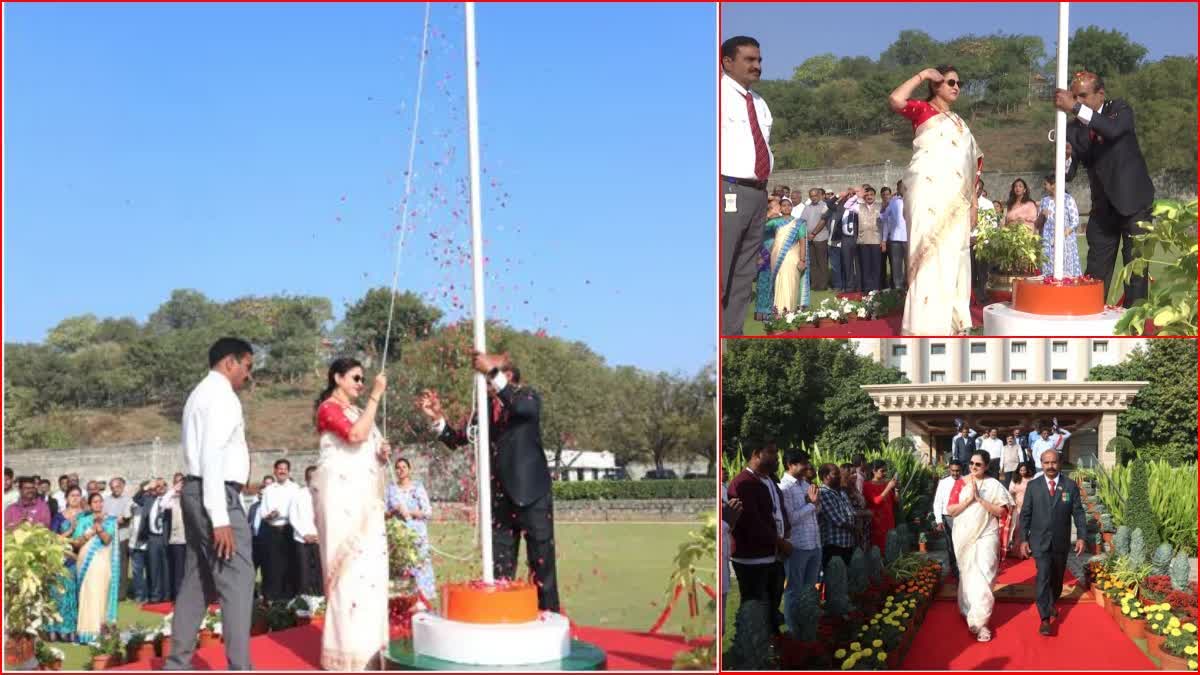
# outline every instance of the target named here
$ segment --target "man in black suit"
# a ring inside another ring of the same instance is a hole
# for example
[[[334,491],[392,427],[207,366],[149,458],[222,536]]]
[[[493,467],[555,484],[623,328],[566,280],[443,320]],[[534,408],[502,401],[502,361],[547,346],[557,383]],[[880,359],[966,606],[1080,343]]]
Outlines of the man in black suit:
[[[1050,636],[1050,619],[1059,615],[1055,604],[1061,594],[1067,562],[1072,518],[1078,535],[1073,548],[1077,557],[1083,554],[1087,526],[1085,513],[1077,484],[1059,472],[1059,453],[1048,449],[1041,456],[1043,475],[1031,480],[1026,490],[1019,523],[1025,539],[1021,546],[1022,557],[1033,556],[1037,567],[1037,598],[1036,603],[1041,620],[1039,634]],[[1081,579],[1085,587],[1087,582]]]
[[[556,579],[551,480],[542,443],[540,424],[541,400],[536,392],[521,385],[520,371],[513,367],[507,355],[492,355],[476,352],[473,367],[488,378],[491,409],[489,417],[489,441],[491,446],[493,555],[494,576],[499,579],[515,578],[520,537],[524,532],[528,562],[538,587],[539,609],[559,612],[559,602]],[[431,422],[441,441],[449,447],[456,448],[470,443],[466,427],[454,428],[447,424],[437,394],[431,391],[424,391],[418,402],[419,409]]]
[[[956,461],[962,466],[967,466],[971,453],[976,450],[976,446],[974,438],[976,433],[964,424],[959,427],[959,434],[954,438],[950,460]]]
[[[1125,101],[1118,99],[1106,100],[1103,79],[1094,73],[1083,72],[1076,75],[1070,91],[1056,90],[1055,107],[1075,117],[1068,124],[1066,154],[1068,162],[1066,181],[1072,180],[1080,163],[1086,166],[1090,185],[1092,206],[1086,233],[1088,248],[1086,274],[1103,280],[1107,296],[1119,246],[1126,265],[1132,258],[1132,236],[1143,233],[1138,223],[1150,220],[1155,191],[1136,137],[1133,109]],[[1147,295],[1149,282],[1144,274],[1132,278],[1124,290],[1126,307]]]

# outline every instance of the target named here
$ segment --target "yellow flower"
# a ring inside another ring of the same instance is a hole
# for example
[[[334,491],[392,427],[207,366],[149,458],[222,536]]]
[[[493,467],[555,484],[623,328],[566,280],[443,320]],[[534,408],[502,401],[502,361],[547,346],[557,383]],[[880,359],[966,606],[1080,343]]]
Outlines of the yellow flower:
[[[1127,604],[1122,607],[1122,613],[1126,615],[1130,615],[1130,610]]]
[[[871,656],[873,653],[873,649],[868,647],[861,652],[863,656]]]
[[[1180,620],[1176,617],[1172,616],[1169,621],[1169,625],[1174,628],[1182,626]]]
[[[859,651],[861,648],[861,646],[859,642],[853,642],[850,646],[851,650],[855,651]]]
[[[1152,630],[1157,631],[1159,628],[1159,624],[1157,623],[1152,623],[1151,626]]]
[[[1189,645],[1184,648],[1184,653],[1190,655],[1196,655],[1197,651],[1197,647],[1194,645]]]
[[[869,622],[873,625],[878,624],[879,620],[878,618],[874,618]]]
[[[1189,659],[1188,664],[1189,669],[1194,670],[1196,670],[1198,665],[1196,660],[1190,660]]]
[[[835,658],[841,659],[845,657],[846,655],[846,650],[844,649],[839,649],[834,654]]]
[[[1170,630],[1170,635],[1174,637],[1180,637],[1183,633],[1177,628]]]
[[[1156,621],[1163,621],[1165,616],[1161,613],[1157,613],[1154,617]]]
[[[1189,622],[1182,626],[1183,630],[1192,633],[1197,633],[1197,626],[1194,624]]]
[[[882,651],[877,654],[877,659],[881,662],[885,662],[887,658],[887,653]]]
[[[853,668],[855,662],[853,658],[845,660],[840,668],[843,670],[848,670]]]
[[[882,647],[883,643],[881,639],[876,639],[872,641],[872,646],[876,648]]]

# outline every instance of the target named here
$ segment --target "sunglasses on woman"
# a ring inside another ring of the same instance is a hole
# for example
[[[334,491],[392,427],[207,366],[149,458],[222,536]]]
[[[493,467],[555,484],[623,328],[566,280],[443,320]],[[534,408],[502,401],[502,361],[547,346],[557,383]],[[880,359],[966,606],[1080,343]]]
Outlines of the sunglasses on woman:
[[[951,87],[958,88],[965,82],[960,80],[954,79],[945,79],[945,84]]]
[[[986,465],[980,462],[976,462],[972,461],[974,462],[970,462],[970,466],[975,467],[982,467]]]

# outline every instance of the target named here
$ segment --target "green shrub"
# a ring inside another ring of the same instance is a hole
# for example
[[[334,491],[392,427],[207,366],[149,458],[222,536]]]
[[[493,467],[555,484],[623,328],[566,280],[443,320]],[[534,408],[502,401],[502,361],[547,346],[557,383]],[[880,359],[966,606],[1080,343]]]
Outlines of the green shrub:
[[[1197,461],[1197,448],[1194,444],[1190,446],[1179,444],[1145,446],[1137,451],[1137,457],[1148,462],[1162,460],[1173,466],[1180,466]]]
[[[1114,454],[1118,463],[1122,465],[1126,464],[1138,455],[1134,450],[1134,444],[1130,438],[1123,436],[1116,436],[1109,441],[1106,447],[1106,451]]]
[[[1151,506],[1149,491],[1149,469],[1145,461],[1138,459],[1131,463],[1131,474],[1128,495],[1125,506],[1125,523],[1134,531],[1141,529],[1146,557],[1157,547],[1160,541],[1156,519]]]
[[[553,483],[553,495],[556,500],[633,499],[710,499],[715,498],[717,488],[713,479],[677,479],[675,480],[649,480],[633,481],[629,480],[557,481]]]
[[[826,592],[825,603],[825,610],[828,615],[844,617],[850,613],[853,609],[849,599],[848,578],[847,566],[842,558],[834,555],[830,560],[825,571]]]
[[[1131,532],[1127,526],[1122,525],[1118,527],[1113,539],[1114,548],[1119,556],[1124,557],[1129,555],[1131,540]]]
[[[735,621],[735,629],[730,650],[726,658],[727,667],[740,670],[765,670],[771,667],[773,659],[773,646],[768,611],[775,611],[762,601],[751,599],[742,602],[738,609]]]

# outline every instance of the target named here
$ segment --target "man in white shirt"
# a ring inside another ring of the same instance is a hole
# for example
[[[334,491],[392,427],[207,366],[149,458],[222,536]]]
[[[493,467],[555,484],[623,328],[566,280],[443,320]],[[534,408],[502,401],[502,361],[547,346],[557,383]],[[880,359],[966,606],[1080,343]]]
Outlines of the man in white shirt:
[[[821,569],[822,553],[819,524],[817,516],[820,504],[818,487],[807,482],[804,478],[812,465],[808,453],[797,450],[790,450],[785,454],[786,472],[780,483],[784,506],[791,528],[788,540],[793,549],[785,561],[786,583],[783,605],[788,608],[789,603],[805,586],[812,587],[818,582]],[[800,627],[788,624],[789,631],[794,636]],[[785,620],[790,618],[785,610]]]
[[[989,430],[986,436],[983,436],[979,448],[987,452],[992,462],[999,462],[1003,456],[1004,441],[999,436],[998,429],[994,428]]]
[[[1042,465],[1041,454],[1048,450],[1054,450],[1058,452],[1061,460],[1061,454],[1063,443],[1072,435],[1068,430],[1060,428],[1056,424],[1053,434],[1049,427],[1042,427],[1040,437],[1033,443],[1032,452],[1036,469],[1035,478],[1042,475]]]
[[[738,36],[726,40],[721,46],[721,62],[723,73],[721,80],[720,175],[722,219],[720,250],[721,278],[721,335],[742,335],[756,275],[767,212],[767,182],[774,162],[769,146],[772,117],[764,100],[749,88],[761,78],[761,55],[759,43],[751,37]]]
[[[907,225],[904,215],[904,204],[903,195],[905,187],[902,180],[897,182],[895,194],[890,200],[882,216],[886,251],[888,257],[892,280],[892,287],[896,289],[907,289],[907,267],[908,245]]]
[[[954,577],[958,578],[958,571],[952,536],[952,517],[946,514],[949,498],[955,484],[961,480],[962,474],[962,464],[956,460],[952,460],[949,465],[949,475],[940,480],[936,489],[933,505],[933,512],[937,529],[946,535],[948,558],[948,570]]]
[[[170,670],[195,670],[192,660],[200,626],[210,602],[219,598],[222,613],[223,635],[229,670],[250,670],[249,637],[254,591],[250,528],[239,498],[243,484],[249,479],[250,464],[241,403],[236,394],[249,382],[253,366],[253,347],[242,339],[223,337],[209,349],[210,372],[191,392],[183,410],[182,439],[187,474],[181,494],[187,542],[187,557],[184,576],[176,602],[172,626],[172,649],[164,668]]]
[[[258,516],[261,520],[260,532],[265,544],[262,561],[262,596],[270,601],[293,599],[296,594],[298,570],[295,557],[293,528],[289,516],[293,502],[302,490],[290,477],[290,462],[286,459],[279,459],[274,463],[273,470],[275,482],[263,491]]]
[[[118,525],[118,539],[120,552],[119,587],[118,598],[125,598],[128,590],[129,572],[129,550],[130,528],[133,504],[132,496],[126,493],[126,480],[122,477],[114,477],[110,482],[111,495],[105,499],[104,506],[105,515],[116,517]],[[60,477],[60,483],[65,482],[64,477]]]
[[[56,502],[59,512],[63,511],[66,506],[66,502],[65,495],[69,485],[69,476],[65,474],[59,476],[58,481],[58,490],[51,494],[50,498]]]
[[[310,466],[305,469],[305,487],[299,489],[291,503],[288,515],[293,531],[294,559],[297,566],[298,594],[310,598],[324,595],[322,572],[312,493],[310,487],[317,467]]]

